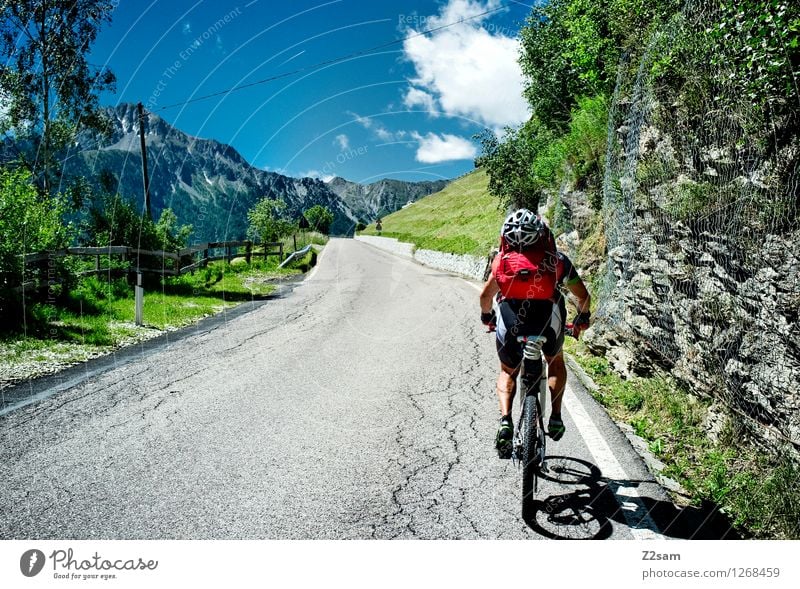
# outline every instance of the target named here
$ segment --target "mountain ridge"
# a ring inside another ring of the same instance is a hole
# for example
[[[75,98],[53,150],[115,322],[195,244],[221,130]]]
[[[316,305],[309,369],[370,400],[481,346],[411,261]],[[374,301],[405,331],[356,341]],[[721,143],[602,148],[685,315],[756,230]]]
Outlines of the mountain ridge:
[[[305,210],[315,205],[327,206],[335,215],[330,232],[341,235],[352,234],[358,221],[372,222],[379,216],[393,212],[407,203],[437,191],[446,186],[449,180],[414,182],[384,179],[368,184],[361,184],[338,177],[328,183],[316,178],[296,178],[258,168],[249,163],[234,147],[216,140],[192,136],[175,127],[157,115],[146,112],[145,138],[147,143],[151,201],[154,219],[165,209],[170,208],[176,213],[179,223],[192,224],[194,231],[191,239],[200,241],[244,238],[247,227],[247,211],[262,197],[277,198],[287,203],[287,215],[296,219]],[[104,136],[94,133],[81,133],[65,159],[63,172],[66,177],[84,176],[97,186],[101,170],[113,174],[118,194],[140,201],[142,192],[138,113],[133,103],[105,109],[112,123],[111,134]]]

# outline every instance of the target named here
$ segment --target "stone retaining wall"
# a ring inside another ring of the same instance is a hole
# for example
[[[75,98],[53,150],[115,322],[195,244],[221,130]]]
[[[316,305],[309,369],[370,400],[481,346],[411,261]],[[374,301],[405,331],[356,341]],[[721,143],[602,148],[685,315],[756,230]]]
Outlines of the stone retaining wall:
[[[354,238],[394,254],[414,260],[426,266],[453,273],[477,280],[482,281],[487,263],[487,258],[485,257],[464,254],[460,255],[432,250],[424,249],[415,249],[413,244],[401,242],[394,238],[374,236],[358,236]]]

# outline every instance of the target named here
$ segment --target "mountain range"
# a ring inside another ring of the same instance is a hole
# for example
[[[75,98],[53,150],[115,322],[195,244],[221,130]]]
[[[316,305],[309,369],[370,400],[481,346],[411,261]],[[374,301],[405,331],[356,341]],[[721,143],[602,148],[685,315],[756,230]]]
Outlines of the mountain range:
[[[211,139],[202,139],[186,134],[155,114],[146,113],[145,137],[147,146],[151,204],[154,220],[164,208],[170,208],[176,213],[179,223],[193,225],[192,241],[236,240],[246,237],[247,211],[259,200],[265,197],[286,201],[288,215],[295,220],[304,211],[317,204],[327,207],[335,214],[330,233],[340,235],[352,234],[358,221],[371,222],[400,208],[407,203],[441,190],[449,180],[413,182],[385,179],[369,184],[360,184],[337,177],[327,182],[314,178],[295,178],[253,167],[233,147]],[[97,186],[101,173],[110,173],[116,182],[116,190],[120,195],[142,202],[142,181],[138,115],[135,104],[124,104],[105,110],[112,123],[111,135],[81,133],[64,161],[63,172],[66,177],[83,176]]]

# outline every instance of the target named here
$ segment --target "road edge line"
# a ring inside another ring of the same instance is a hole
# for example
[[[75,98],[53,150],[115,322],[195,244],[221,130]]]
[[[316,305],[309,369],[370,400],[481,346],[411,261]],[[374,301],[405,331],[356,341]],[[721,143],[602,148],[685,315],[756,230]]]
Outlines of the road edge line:
[[[665,538],[652,518],[635,487],[625,485],[625,480],[630,477],[609,445],[605,437],[591,418],[579,392],[568,382],[566,390],[570,392],[574,402],[566,404],[565,409],[575,423],[578,431],[595,463],[606,478],[611,479],[607,484],[613,493],[631,533],[636,540],[664,540]],[[616,421],[611,420],[617,428]]]

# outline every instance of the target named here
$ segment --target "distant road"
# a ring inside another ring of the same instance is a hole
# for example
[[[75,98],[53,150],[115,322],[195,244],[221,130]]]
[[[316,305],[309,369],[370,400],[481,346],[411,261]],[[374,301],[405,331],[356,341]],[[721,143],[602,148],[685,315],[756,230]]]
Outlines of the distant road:
[[[333,239],[325,249],[314,272],[290,294],[128,361],[0,418],[0,538],[226,539],[247,538],[420,538],[655,537],[653,515],[669,516],[675,511],[619,430],[572,379],[566,398],[568,432],[562,441],[548,446],[564,484],[545,481],[538,494],[536,516],[526,523],[520,517],[520,475],[510,461],[498,461],[492,446],[498,414],[494,392],[497,362],[492,337],[479,322],[476,285],[387,254],[355,240]]]

